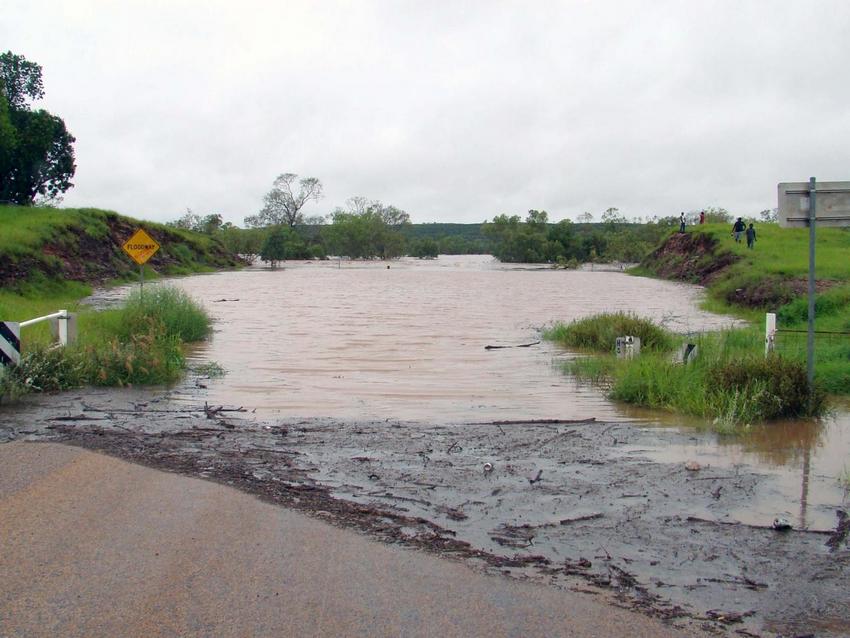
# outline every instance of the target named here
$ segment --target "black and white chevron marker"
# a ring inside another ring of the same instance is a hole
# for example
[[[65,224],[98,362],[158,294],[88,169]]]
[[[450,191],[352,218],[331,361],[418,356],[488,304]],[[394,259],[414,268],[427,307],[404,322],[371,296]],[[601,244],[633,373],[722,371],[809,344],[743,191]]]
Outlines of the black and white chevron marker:
[[[21,347],[20,342],[20,328],[19,323],[0,321],[0,365],[6,366],[19,364]]]

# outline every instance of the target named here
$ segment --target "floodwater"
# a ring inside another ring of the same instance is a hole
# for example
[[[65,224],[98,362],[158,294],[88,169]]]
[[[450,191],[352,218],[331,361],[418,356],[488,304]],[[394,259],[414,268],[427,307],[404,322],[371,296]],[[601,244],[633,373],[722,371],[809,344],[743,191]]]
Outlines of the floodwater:
[[[265,418],[327,417],[382,420],[393,419],[449,423],[517,419],[552,418],[639,422],[647,427],[694,428],[688,443],[637,449],[622,448],[622,454],[673,463],[694,459],[704,467],[738,467],[776,476],[744,511],[731,513],[734,521],[761,523],[780,515],[800,527],[833,528],[835,507],[849,500],[840,478],[850,472],[850,412],[844,407],[822,422],[790,422],[753,426],[744,436],[724,437],[699,429],[703,422],[655,411],[639,410],[608,401],[600,389],[565,376],[558,363],[575,355],[548,342],[522,348],[485,349],[486,345],[513,346],[540,341],[539,329],[556,321],[566,321],[604,311],[627,310],[653,319],[678,332],[715,330],[732,324],[730,319],[701,311],[697,306],[702,291],[699,287],[626,275],[610,270],[558,271],[546,268],[500,264],[488,256],[443,256],[434,261],[404,260],[391,262],[291,262],[276,270],[257,268],[171,280],[204,304],[215,318],[215,335],[192,353],[194,361],[216,361],[228,371],[223,378],[205,381],[204,398],[211,403],[242,404]]]
[[[194,354],[201,360],[213,360],[224,366],[229,374],[211,385],[211,402],[243,403],[266,413],[300,417],[317,416],[453,421],[546,418],[623,418],[623,411],[603,398],[596,389],[576,384],[553,364],[572,355],[545,341],[529,348],[484,349],[488,345],[518,345],[540,341],[540,327],[604,311],[627,310],[656,320],[679,332],[708,330],[730,325],[730,319],[702,312],[695,305],[701,291],[698,287],[624,275],[613,271],[565,271],[498,264],[491,256],[444,256],[434,261],[409,260],[386,262],[288,262],[283,270],[251,269],[175,280],[176,284],[204,303],[216,320],[214,337]]]

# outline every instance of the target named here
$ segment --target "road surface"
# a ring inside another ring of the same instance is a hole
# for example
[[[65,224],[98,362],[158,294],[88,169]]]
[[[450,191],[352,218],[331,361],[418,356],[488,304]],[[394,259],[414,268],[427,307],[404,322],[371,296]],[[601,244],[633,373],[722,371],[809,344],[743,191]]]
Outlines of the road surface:
[[[478,573],[466,565],[401,547],[385,545],[215,483],[158,471],[59,444],[17,442],[0,445],[0,637],[75,636],[467,636],[676,637],[701,634],[673,629],[656,620],[604,604],[590,596]]]

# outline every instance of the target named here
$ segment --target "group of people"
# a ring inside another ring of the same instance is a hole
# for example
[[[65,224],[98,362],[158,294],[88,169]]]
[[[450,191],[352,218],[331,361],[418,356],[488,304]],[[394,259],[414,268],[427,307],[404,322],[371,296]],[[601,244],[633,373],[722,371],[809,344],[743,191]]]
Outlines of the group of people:
[[[740,216],[732,226],[732,232],[735,242],[740,243],[742,236],[746,236],[747,247],[753,250],[756,239],[756,231],[753,223],[750,223],[748,228]],[[680,218],[680,224],[679,233],[686,233],[686,222],[685,213],[681,211]],[[699,224],[704,225],[706,217],[705,211],[701,211],[699,217]]]
[[[732,230],[732,234],[736,242],[740,244],[742,235],[746,236],[747,247],[751,249],[754,248],[754,244],[756,240],[756,232],[753,223],[750,223],[748,228],[740,216],[733,225]]]

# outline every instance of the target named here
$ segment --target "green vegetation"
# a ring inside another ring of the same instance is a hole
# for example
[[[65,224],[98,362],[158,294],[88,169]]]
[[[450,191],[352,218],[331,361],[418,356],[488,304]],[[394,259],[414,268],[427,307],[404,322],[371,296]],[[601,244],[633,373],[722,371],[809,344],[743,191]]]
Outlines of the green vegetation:
[[[62,119],[42,109],[31,110],[28,100],[40,100],[44,94],[41,66],[21,56],[8,51],[0,55],[0,203],[5,202],[28,206],[38,198],[53,202],[71,187],[76,168],[73,146],[75,139],[68,131]]]
[[[569,347],[579,347],[595,351],[597,355],[575,359],[567,364],[567,370],[579,377],[607,387],[610,398],[638,405],[696,415],[710,420],[721,430],[755,422],[780,418],[821,415],[826,408],[824,391],[819,384],[809,392],[804,361],[774,354],[766,358],[763,353],[762,336],[756,329],[735,330],[701,335],[695,339],[696,353],[686,364],[679,362],[672,352],[684,343],[683,338],[636,317],[608,314],[557,326],[545,333],[545,337]],[[626,334],[642,335],[642,354],[631,359],[617,359],[612,352],[614,338]],[[619,329],[632,331],[611,335]]]
[[[761,326],[766,312],[776,312],[779,331],[776,350],[785,357],[803,361],[806,355],[805,334],[781,331],[805,330],[807,325],[808,229],[783,229],[771,223],[757,225],[757,238],[754,249],[747,249],[745,242],[735,243],[731,236],[731,224],[709,224],[692,229],[683,235],[676,233],[643,261],[636,274],[649,274],[707,285],[708,294],[703,307],[712,311],[729,313],[746,318]],[[850,272],[850,232],[846,229],[822,228],[817,230],[817,251],[816,268],[818,293],[816,299],[816,330],[835,333],[850,332]],[[825,391],[835,394],[850,394],[850,335],[817,335],[815,356],[817,381]]]
[[[574,224],[567,219],[555,224],[549,223],[546,211],[530,210],[524,223],[518,215],[500,215],[482,226],[482,233],[492,241],[492,254],[501,261],[519,263],[549,263],[565,265],[571,262],[638,262],[666,235],[675,222],[673,218],[659,220],[644,224],[629,223],[614,207],[602,213],[603,224]]]
[[[236,268],[240,263],[216,238],[190,231],[124,217],[114,212],[94,209],[63,209],[40,207],[0,206],[0,288],[34,298],[46,286],[56,286],[56,282],[68,280],[87,283],[120,280],[135,277],[139,267],[121,250],[121,245],[141,226],[161,244],[161,248],[146,265],[146,277],[157,274],[185,274],[218,268]]]
[[[400,230],[410,224],[409,216],[406,212],[391,205],[385,205],[378,201],[369,201],[361,197],[355,197],[348,200],[346,209],[337,208],[332,214],[332,224],[321,229],[321,235],[328,253],[366,259],[376,258],[385,259],[392,259],[405,255],[405,239]]]
[[[544,333],[544,337],[568,347],[602,353],[613,352],[616,338],[625,335],[640,337],[642,349],[663,352],[672,349],[677,340],[674,335],[648,320],[638,317],[632,313],[617,312],[615,313],[604,313],[575,321],[567,325],[559,323]]]
[[[204,310],[179,289],[163,286],[152,286],[141,292],[133,293],[122,308],[97,312],[90,309],[83,309],[78,316],[79,342],[64,348],[49,348],[46,342],[46,335],[29,332],[22,336],[24,356],[19,366],[3,372],[0,378],[0,397],[15,398],[32,391],[57,391],[85,385],[121,386],[139,384],[160,384],[174,382],[186,367],[182,347],[184,343],[203,339],[210,332],[210,319]],[[30,307],[28,314],[32,315],[34,308]]]

